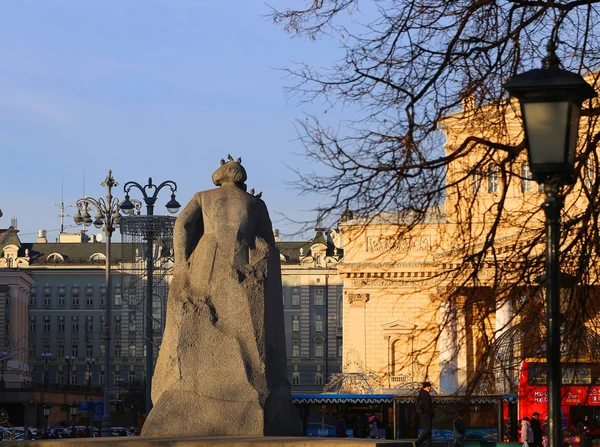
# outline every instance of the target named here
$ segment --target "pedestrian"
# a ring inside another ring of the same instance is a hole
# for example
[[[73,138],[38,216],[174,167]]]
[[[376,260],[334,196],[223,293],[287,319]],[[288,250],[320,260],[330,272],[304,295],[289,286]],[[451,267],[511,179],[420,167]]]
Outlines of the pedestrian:
[[[353,436],[356,438],[366,438],[368,434],[367,432],[368,426],[368,422],[364,413],[360,413],[358,419],[354,422],[353,427]]]
[[[369,426],[368,424],[369,430],[369,434],[368,438],[370,438],[374,439],[378,438],[378,430],[376,418],[373,414],[369,419]]]
[[[465,447],[466,431],[466,427],[464,419],[464,410],[459,410],[453,422],[453,431],[454,447]]]
[[[533,447],[542,447],[543,436],[542,435],[542,428],[541,424],[539,420],[539,413],[537,412],[532,413],[531,426],[533,433]]]
[[[521,425],[521,442],[523,443],[523,447],[531,447],[534,441],[533,431],[531,425],[530,419],[527,417],[523,417]]]
[[[336,424],[336,437],[347,437],[346,428],[346,424],[344,419],[341,413],[338,417]]]
[[[432,430],[432,425],[434,413],[434,410],[430,393],[431,389],[431,383],[427,381],[422,383],[422,387],[417,397],[417,411],[419,414],[420,423],[423,431],[417,440],[414,444],[414,447],[422,445],[429,447],[431,446]]]

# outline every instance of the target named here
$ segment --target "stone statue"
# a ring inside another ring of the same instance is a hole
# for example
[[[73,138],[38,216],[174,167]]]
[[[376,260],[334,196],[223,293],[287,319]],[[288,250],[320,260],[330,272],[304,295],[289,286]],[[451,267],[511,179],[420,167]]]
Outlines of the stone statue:
[[[223,161],[211,178],[218,188],[197,193],[176,220],[174,231],[175,263],[168,301],[166,326],[152,382],[153,408],[144,424],[142,435],[171,436],[288,435],[301,435],[301,421],[291,401],[290,386],[287,377],[279,253],[275,245],[271,223],[266,206],[261,199],[246,192],[246,173],[239,158],[236,162],[230,156],[228,162]]]

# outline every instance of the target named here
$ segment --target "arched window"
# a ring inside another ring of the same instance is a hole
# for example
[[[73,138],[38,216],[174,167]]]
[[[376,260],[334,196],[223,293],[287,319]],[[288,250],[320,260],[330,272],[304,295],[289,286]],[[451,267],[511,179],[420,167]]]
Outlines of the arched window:
[[[105,254],[101,253],[95,253],[90,256],[89,261],[93,262],[96,261],[96,262],[101,261],[105,261],[106,259],[106,258]]]
[[[51,253],[51,254],[47,256],[46,261],[47,262],[64,262],[64,257],[59,253]]]

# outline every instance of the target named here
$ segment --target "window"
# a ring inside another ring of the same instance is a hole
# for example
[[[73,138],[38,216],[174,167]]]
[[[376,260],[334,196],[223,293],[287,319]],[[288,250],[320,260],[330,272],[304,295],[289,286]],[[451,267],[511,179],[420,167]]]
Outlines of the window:
[[[121,347],[120,343],[115,343],[115,349],[114,347],[115,357],[121,357]]]
[[[77,380],[77,367],[75,366],[73,366],[71,371],[70,378],[70,384],[73,385],[77,385],[78,381]]]
[[[300,325],[299,316],[294,315],[292,318],[292,330],[293,332],[297,332],[300,331]]]
[[[48,306],[51,305],[51,295],[48,295],[44,294],[43,300],[43,304],[44,306]]]
[[[129,357],[135,357],[135,344],[130,344],[129,347]]]
[[[314,294],[314,305],[317,306],[323,306],[324,304],[324,300],[323,289],[315,289]]]
[[[106,330],[106,321],[104,316],[101,316],[100,319],[100,331],[103,332]]]
[[[314,378],[314,384],[317,385],[323,385],[323,374],[319,371],[315,373]]]
[[[29,347],[29,357],[32,358],[36,356],[36,349],[35,342],[30,342]]]
[[[292,385],[300,385],[300,374],[298,370],[298,366],[296,365],[295,364],[292,376]]]
[[[99,372],[99,378],[98,376],[99,384],[100,385],[104,385],[105,383],[105,374],[103,369],[102,368]]]
[[[64,382],[64,378],[63,365],[61,364],[58,366],[56,383],[62,385]]]
[[[49,332],[51,329],[51,323],[50,318],[49,316],[45,316],[44,319],[44,323],[43,328],[44,332]]]
[[[100,342],[99,348],[100,356],[104,356],[105,354],[105,346],[103,342],[101,344]]]
[[[521,178],[522,176],[521,184],[521,188],[522,192],[530,192],[533,190],[532,179],[532,174],[530,169],[528,163],[522,163],[521,168]]]
[[[481,186],[482,178],[483,176],[481,171],[480,170],[477,170],[473,171],[472,176],[471,190],[474,195],[478,193]]]
[[[343,345],[340,340],[338,347],[338,358],[340,358],[340,360],[343,356]]]
[[[91,344],[87,344],[86,347],[86,357],[91,358],[89,357],[93,357],[93,346]]]
[[[57,330],[60,332],[64,332],[65,330],[64,316],[59,316],[58,319],[57,326]]]
[[[88,332],[92,332],[93,330],[93,317],[91,316],[87,316],[86,319],[86,331]]]
[[[136,329],[136,325],[135,318],[136,317],[132,316],[129,321],[129,331],[135,331]]]
[[[58,304],[61,305],[65,305],[66,295],[66,288],[65,286],[61,284],[58,289]]]
[[[162,315],[163,315],[162,306],[162,302],[161,297],[157,295],[153,295],[152,312],[153,330],[162,333],[162,324],[163,320]]]
[[[51,353],[50,352],[50,345],[46,343],[46,344],[43,345],[42,349],[42,353],[47,354]]]
[[[38,290],[36,286],[32,286],[30,289],[29,305],[31,306],[35,306],[36,304],[37,292]]]
[[[591,189],[594,185],[596,181],[596,164],[593,158],[589,158],[584,168],[584,183],[587,188]]]
[[[113,291],[114,297],[114,305],[117,306],[122,306],[122,297],[121,288],[120,286],[116,286]]]
[[[74,357],[78,357],[79,353],[78,344],[78,340],[72,340],[72,348],[71,355]]]
[[[105,305],[106,292],[106,288],[105,286],[101,286],[100,289],[100,305],[103,306]]]
[[[134,384],[136,380],[136,376],[135,371],[134,369],[130,369],[130,370],[128,373],[128,382],[130,385]]]
[[[79,306],[80,300],[79,302],[80,293],[80,289],[78,286],[74,286],[73,288],[72,286],[72,305],[75,306]]]
[[[31,332],[35,332],[36,328],[36,321],[34,316],[33,316],[29,318],[29,331]]]
[[[87,286],[86,289],[86,306],[93,306],[93,300],[94,290],[93,286]]]
[[[491,193],[496,193],[498,192],[499,182],[499,174],[498,167],[494,165],[490,165],[488,168],[488,192]]]
[[[298,288],[293,288],[292,291],[291,305],[294,306],[300,306],[300,293]]]
[[[323,321],[321,315],[317,315],[315,321],[315,331],[318,333],[322,333],[323,331]]]
[[[120,332],[121,330],[121,320],[120,316],[116,316],[114,319],[114,331],[116,332]]]
[[[316,342],[314,346],[315,357],[318,358],[323,358],[323,343],[321,342]]]
[[[72,319],[72,332],[78,332],[79,329],[78,318],[77,316],[73,316]]]
[[[57,357],[61,358],[64,357],[65,353],[64,344],[63,342],[59,342],[57,345]]]
[[[300,356],[300,346],[297,344],[293,344],[292,349],[292,357],[296,358]]]
[[[57,304],[60,306],[65,306],[66,302],[66,298],[65,295],[60,295],[59,293]]]

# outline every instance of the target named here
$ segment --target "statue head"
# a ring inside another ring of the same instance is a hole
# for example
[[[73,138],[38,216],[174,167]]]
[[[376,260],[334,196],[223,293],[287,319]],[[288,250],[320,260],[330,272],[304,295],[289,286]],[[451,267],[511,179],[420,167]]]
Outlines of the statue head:
[[[235,183],[244,189],[246,188],[244,183],[247,179],[247,175],[245,170],[241,163],[241,158],[239,158],[235,161],[229,156],[229,161],[221,160],[221,166],[213,173],[212,178],[213,182],[216,186],[220,186],[226,182],[230,182]]]

